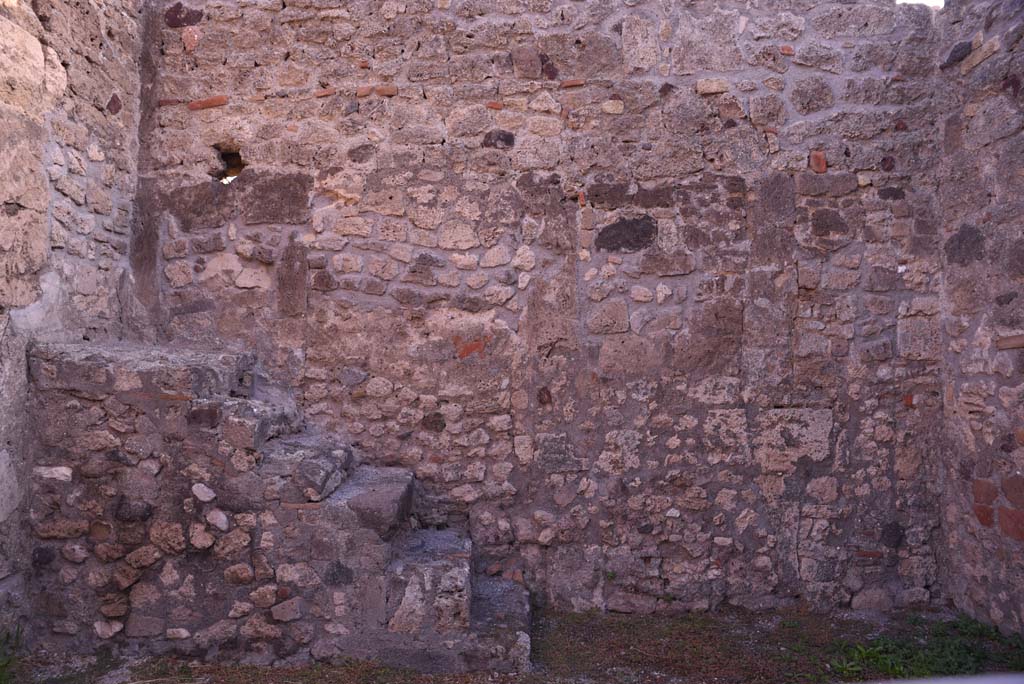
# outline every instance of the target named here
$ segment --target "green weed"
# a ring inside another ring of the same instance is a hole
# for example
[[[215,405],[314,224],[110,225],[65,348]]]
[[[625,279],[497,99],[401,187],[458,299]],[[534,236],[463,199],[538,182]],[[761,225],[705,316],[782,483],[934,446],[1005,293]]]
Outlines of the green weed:
[[[0,684],[14,684],[14,669],[17,663],[17,653],[21,647],[22,635],[22,630],[19,625],[14,631],[5,631],[0,634]]]
[[[881,676],[896,678],[912,678],[974,674],[989,671],[1014,671],[1024,665],[1024,644],[1019,637],[1014,638],[1004,637],[995,629],[964,617],[948,621],[936,622],[927,628],[917,628],[911,633],[880,636],[863,643],[838,642],[835,646],[838,655],[830,662],[831,671],[844,679],[862,679]]]

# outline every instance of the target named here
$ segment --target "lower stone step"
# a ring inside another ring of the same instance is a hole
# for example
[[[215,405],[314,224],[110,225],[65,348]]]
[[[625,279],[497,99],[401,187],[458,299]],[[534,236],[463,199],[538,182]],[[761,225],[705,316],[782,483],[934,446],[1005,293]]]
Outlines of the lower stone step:
[[[464,532],[455,529],[414,531],[396,542],[393,553],[394,560],[388,570],[388,631],[395,633],[416,633],[427,631],[440,634],[469,629],[472,594],[470,578],[471,541]]]
[[[528,592],[514,581],[471,574],[472,544],[466,532],[455,528],[440,530],[419,530],[408,533],[395,541],[392,560],[387,572],[386,632],[377,638],[378,650],[375,658],[389,664],[430,672],[469,671],[483,669],[503,671],[527,671],[530,665],[530,608]]]
[[[471,609],[471,630],[476,638],[474,647],[466,652],[467,669],[496,669],[501,671],[522,672],[530,670],[531,644],[531,608],[529,594],[525,587],[511,580],[479,574],[473,577],[473,599]]]

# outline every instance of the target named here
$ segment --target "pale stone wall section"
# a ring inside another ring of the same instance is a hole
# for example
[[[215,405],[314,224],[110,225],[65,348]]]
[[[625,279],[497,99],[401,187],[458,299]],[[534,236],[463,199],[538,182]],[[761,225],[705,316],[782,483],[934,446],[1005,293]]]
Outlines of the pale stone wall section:
[[[0,630],[19,617],[22,607],[24,576],[30,565],[22,514],[32,445],[23,438],[31,429],[24,424],[26,348],[31,337],[82,339],[116,335],[120,330],[121,302],[119,283],[126,278],[127,244],[135,188],[139,87],[138,65],[139,39],[138,15],[135,0],[82,2],[3,0],[0,4],[0,270]]]

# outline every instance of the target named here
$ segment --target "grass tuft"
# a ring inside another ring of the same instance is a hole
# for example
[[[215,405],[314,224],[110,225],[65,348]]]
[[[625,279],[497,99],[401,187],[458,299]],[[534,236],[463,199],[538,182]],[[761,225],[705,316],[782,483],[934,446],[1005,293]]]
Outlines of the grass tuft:
[[[0,634],[0,684],[15,684],[14,671],[17,665],[17,653],[21,647],[22,637],[22,628],[19,626],[12,631],[5,631]]]
[[[965,617],[922,625],[920,620],[908,620],[907,624],[911,629],[877,637],[862,643],[836,642],[838,654],[829,664],[832,672],[845,679],[864,679],[873,677],[910,678],[979,674],[984,672],[1024,670],[1024,641],[1019,637],[1005,637],[995,629]]]

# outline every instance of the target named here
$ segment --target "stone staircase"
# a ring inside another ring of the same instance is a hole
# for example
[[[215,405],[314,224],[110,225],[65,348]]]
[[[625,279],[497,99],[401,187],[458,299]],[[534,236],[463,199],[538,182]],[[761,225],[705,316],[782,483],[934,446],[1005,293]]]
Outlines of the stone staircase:
[[[522,670],[529,667],[529,600],[524,588],[511,581],[474,574],[471,538],[465,529],[421,529],[413,507],[415,479],[409,470],[367,464],[342,438],[308,429],[291,396],[265,384],[253,355],[145,348],[127,345],[37,344],[30,352],[34,415],[40,430],[30,514],[37,542],[32,556],[36,630],[48,647],[89,652],[103,641],[126,653],[164,654],[265,664],[283,664],[354,657],[429,671]]]

